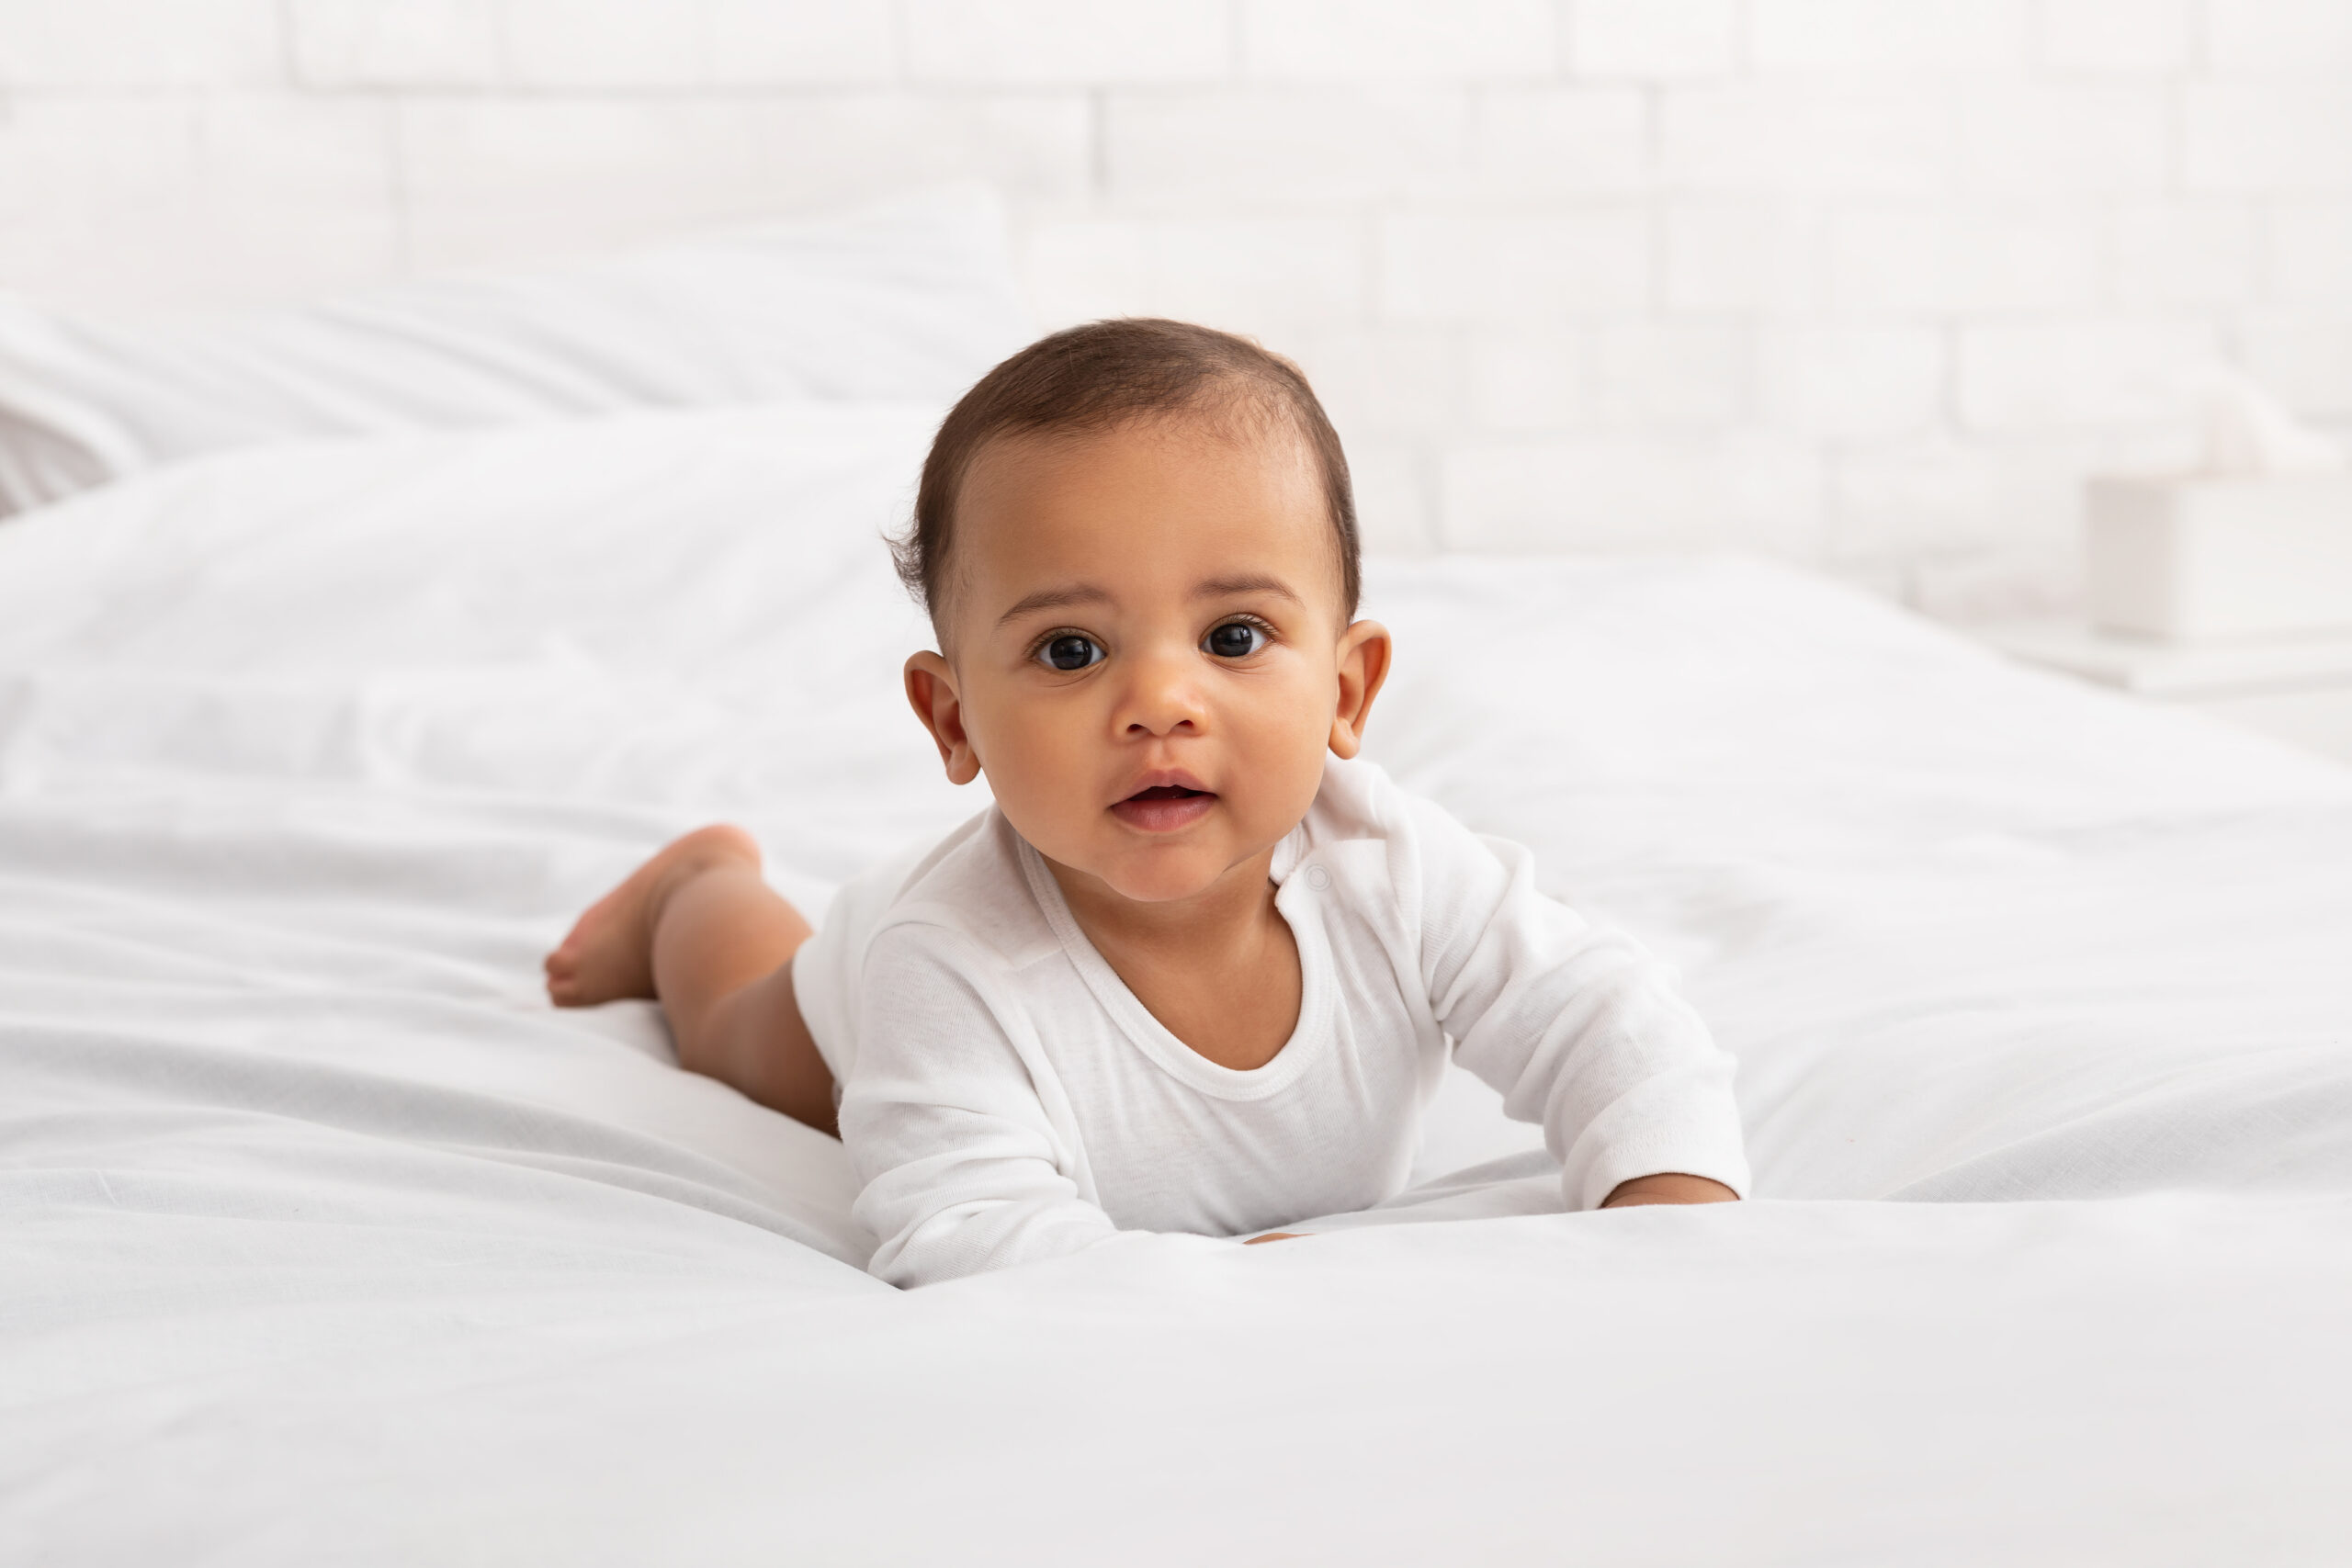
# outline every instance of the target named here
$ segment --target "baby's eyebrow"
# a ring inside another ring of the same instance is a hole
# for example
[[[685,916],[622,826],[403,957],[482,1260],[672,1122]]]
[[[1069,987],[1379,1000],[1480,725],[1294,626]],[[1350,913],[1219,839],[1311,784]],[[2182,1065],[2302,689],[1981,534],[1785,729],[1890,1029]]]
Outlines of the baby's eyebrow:
[[[1289,600],[1295,604],[1305,604],[1299,595],[1279,579],[1262,575],[1244,575],[1207,580],[1198,584],[1192,592],[1194,599],[1228,597],[1255,592],[1271,593]]]
[[[1100,587],[1085,584],[1073,584],[1042,590],[1024,596],[1001,615],[997,624],[1001,627],[1022,616],[1041,610],[1065,607],[1075,604],[1108,603],[1113,595]]]
[[[1112,602],[1113,595],[1104,589],[1091,584],[1070,584],[1036,591],[1020,599],[999,617],[997,625],[1000,628],[1027,615],[1044,610]],[[1262,575],[1244,575],[1203,581],[1192,591],[1193,599],[1229,597],[1254,592],[1270,593],[1303,605],[1301,597],[1277,578]]]

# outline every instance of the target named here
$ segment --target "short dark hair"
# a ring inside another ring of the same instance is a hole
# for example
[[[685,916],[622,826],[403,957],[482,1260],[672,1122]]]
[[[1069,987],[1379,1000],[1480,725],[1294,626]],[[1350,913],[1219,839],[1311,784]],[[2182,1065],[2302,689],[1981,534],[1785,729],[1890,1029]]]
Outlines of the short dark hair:
[[[964,482],[981,448],[996,438],[1028,434],[1106,431],[1137,418],[1191,412],[1260,413],[1294,428],[1316,461],[1340,559],[1344,620],[1352,620],[1361,592],[1360,546],[1351,478],[1340,438],[1299,367],[1248,339],[1191,323],[1150,317],[1098,321],[1046,335],[993,367],[959,400],[941,424],[922,468],[911,525],[891,543],[899,577],[938,625],[953,549],[954,514]]]

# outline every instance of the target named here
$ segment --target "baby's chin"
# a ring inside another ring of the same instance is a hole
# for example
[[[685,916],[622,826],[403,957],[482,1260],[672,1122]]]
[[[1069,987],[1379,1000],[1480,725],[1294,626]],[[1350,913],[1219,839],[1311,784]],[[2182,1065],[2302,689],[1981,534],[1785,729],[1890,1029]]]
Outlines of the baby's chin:
[[[1135,903],[1169,903],[1192,898],[1210,890],[1231,868],[1229,857],[1159,852],[1138,858],[1143,863],[1125,858],[1094,871],[1093,874],[1114,893]]]
[[[1238,867],[1263,852],[1216,832],[1189,831],[1139,843],[1122,835],[1105,841],[1069,845],[1066,856],[1040,845],[1049,858],[1085,874],[1122,898],[1146,904],[1179,902],[1208,892]]]

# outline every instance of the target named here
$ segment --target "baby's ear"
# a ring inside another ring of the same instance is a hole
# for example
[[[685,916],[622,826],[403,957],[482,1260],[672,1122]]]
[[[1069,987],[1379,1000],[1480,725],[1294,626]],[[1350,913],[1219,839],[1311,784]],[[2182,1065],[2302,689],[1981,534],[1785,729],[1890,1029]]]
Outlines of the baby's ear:
[[[910,656],[904,667],[904,687],[910,705],[937,746],[949,781],[959,785],[970,783],[979,774],[979,764],[963,720],[952,668],[940,654],[925,649]]]
[[[1393,642],[1386,628],[1374,621],[1362,620],[1353,623],[1342,635],[1338,649],[1338,700],[1329,738],[1329,750],[1343,759],[1353,759],[1361,750],[1363,732],[1374,703],[1389,671]]]

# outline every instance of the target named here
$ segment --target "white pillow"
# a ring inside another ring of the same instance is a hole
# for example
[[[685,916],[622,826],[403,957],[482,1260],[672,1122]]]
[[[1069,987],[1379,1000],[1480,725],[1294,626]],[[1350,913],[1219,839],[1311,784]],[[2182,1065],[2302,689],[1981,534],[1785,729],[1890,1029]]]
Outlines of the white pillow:
[[[290,438],[518,423],[649,407],[793,400],[950,400],[1031,334],[1012,272],[1001,206],[986,187],[960,185],[845,215],[744,226],[561,266],[450,276],[304,308],[251,311],[159,325],[73,320],[0,294],[0,513],[202,452]]]

